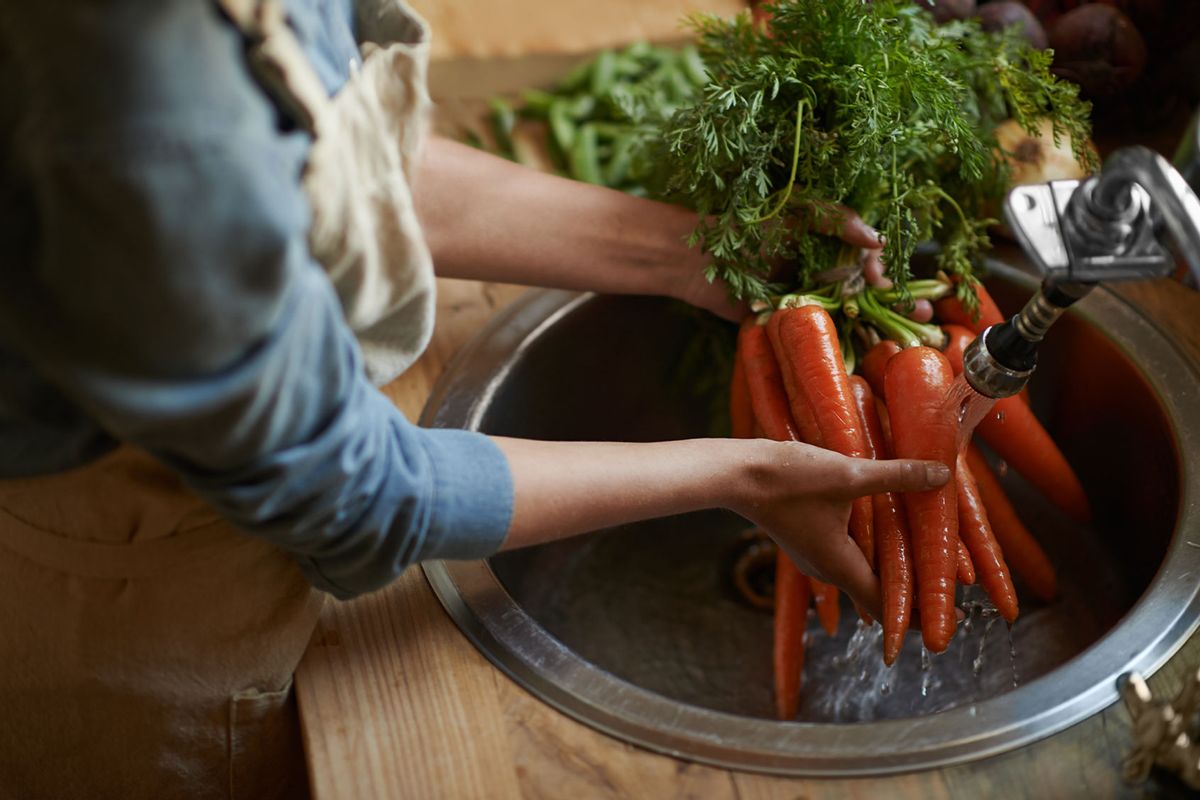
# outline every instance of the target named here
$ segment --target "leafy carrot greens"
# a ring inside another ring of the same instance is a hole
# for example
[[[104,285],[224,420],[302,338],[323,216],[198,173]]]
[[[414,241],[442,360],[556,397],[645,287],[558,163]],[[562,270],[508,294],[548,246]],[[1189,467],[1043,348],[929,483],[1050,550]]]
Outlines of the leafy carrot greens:
[[[940,242],[939,268],[962,279],[958,286],[965,302],[974,302],[972,262],[989,244],[986,230],[1007,186],[1007,168],[996,150],[993,128],[1011,115],[1031,130],[1039,117],[1051,118],[1056,135],[1069,135],[1077,147],[1076,158],[1090,165],[1088,104],[1078,99],[1077,88],[1050,75],[1051,53],[1035,51],[1017,34],[984,33],[973,20],[937,26],[931,15],[902,0],[782,0],[774,6],[768,29],[759,27],[745,14],[733,19],[702,15],[691,18],[710,79],[693,101],[654,121],[652,104],[631,103],[627,113],[658,134],[648,153],[656,171],[648,181],[654,194],[696,208],[704,220],[691,237],[715,256],[708,277],[725,279],[739,299],[764,300],[783,289],[768,283],[772,265],[782,260],[798,263],[797,283],[788,290],[818,288],[817,274],[836,265],[843,246],[836,238],[816,232],[814,222],[837,202],[854,209],[887,237],[883,256],[901,297],[907,290],[910,257],[921,240]]]

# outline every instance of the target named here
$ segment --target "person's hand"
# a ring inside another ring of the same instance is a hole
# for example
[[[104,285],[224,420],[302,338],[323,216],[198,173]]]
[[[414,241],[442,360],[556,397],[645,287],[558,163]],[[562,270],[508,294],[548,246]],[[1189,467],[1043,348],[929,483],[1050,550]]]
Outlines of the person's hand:
[[[813,205],[807,223],[821,233],[835,235],[848,244],[861,248],[861,266],[864,278],[869,285],[890,288],[891,282],[883,276],[884,268],[881,256],[884,243],[877,232],[853,210],[841,204]],[[709,259],[696,248],[690,257],[679,264],[680,273],[672,281],[672,295],[693,305],[735,322],[740,321],[749,313],[749,305],[743,302],[735,303],[730,300],[729,287],[723,280],[708,281],[702,270]]]
[[[745,497],[734,510],[767,532],[802,572],[840,587],[860,606],[880,619],[881,601],[878,580],[848,531],[851,502],[858,497],[889,491],[917,491],[937,488],[951,478],[949,468],[941,462],[901,459],[879,461],[846,457],[828,450],[796,442],[775,442],[757,440],[759,459]]]

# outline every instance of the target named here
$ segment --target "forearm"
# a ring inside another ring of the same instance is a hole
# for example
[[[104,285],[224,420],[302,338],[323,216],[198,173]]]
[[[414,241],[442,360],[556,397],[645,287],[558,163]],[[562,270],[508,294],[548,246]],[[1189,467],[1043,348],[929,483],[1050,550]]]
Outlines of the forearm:
[[[516,548],[634,521],[716,507],[737,508],[744,504],[753,473],[762,460],[763,446],[773,447],[771,442],[727,439],[702,439],[653,443],[546,442],[495,437],[495,441],[508,459],[514,490],[513,513],[504,549]]]
[[[700,277],[707,258],[699,248],[688,248],[685,239],[696,226],[696,215],[684,208],[638,198],[612,190],[541,173],[446,139],[434,138],[426,144],[415,188],[416,205],[440,276],[616,293],[685,295],[680,282]]]

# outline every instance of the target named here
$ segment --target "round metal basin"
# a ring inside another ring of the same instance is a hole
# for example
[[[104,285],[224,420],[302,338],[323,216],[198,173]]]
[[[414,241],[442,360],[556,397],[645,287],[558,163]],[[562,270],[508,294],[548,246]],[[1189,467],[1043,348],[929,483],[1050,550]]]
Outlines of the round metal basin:
[[[1045,605],[1021,591],[1021,615],[1011,630],[980,610],[971,588],[962,600],[972,611],[948,652],[928,660],[913,633],[894,669],[882,666],[878,629],[861,629],[846,602],[838,636],[828,638],[811,619],[800,719],[782,723],[772,718],[771,616],[740,601],[728,583],[729,552],[747,523],[729,512],[713,511],[655,520],[473,562],[429,564],[425,571],[446,609],[480,650],[518,683],[566,713],[619,738],[676,756],[734,768],[790,774],[841,775],[895,772],[978,759],[1029,743],[1088,717],[1117,699],[1117,677],[1133,669],[1148,675],[1160,667],[1196,628],[1200,606],[1200,382],[1195,369],[1157,328],[1113,293],[1097,289],[1049,334],[1031,390],[1034,406],[1076,467],[1095,507],[1095,524],[1083,529],[1055,511],[1015,474],[1005,475],[1006,488],[1058,567],[1063,597]],[[459,354],[430,398],[422,423],[538,439],[649,441],[708,435],[712,400],[673,378],[696,333],[696,319],[664,301],[540,291],[523,296]],[[994,262],[990,286],[1003,308],[1014,311],[1035,286],[1033,278]]]

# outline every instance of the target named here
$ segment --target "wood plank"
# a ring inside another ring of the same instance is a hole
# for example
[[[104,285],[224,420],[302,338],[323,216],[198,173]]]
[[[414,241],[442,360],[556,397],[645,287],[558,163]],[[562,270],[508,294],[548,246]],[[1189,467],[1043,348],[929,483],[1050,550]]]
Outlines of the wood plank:
[[[558,0],[554,3],[529,0],[409,0],[409,4],[428,21],[431,29],[431,52],[434,59],[461,57],[501,59],[545,53],[578,53],[621,45],[640,39],[659,41],[679,40],[686,34],[685,17],[692,12],[704,11],[730,17],[745,9],[745,0],[656,0],[649,2],[634,0]]]
[[[410,570],[391,587],[348,603],[330,602],[295,679],[313,798],[491,798],[520,796],[505,719],[494,688],[493,670],[449,621],[418,570]]]
[[[596,799],[640,797],[669,799],[697,797],[732,800],[737,796],[729,771],[686,762],[649,752],[599,733],[563,715],[534,697],[497,671],[496,689],[506,717],[522,798],[529,800],[556,800],[569,797]]]

